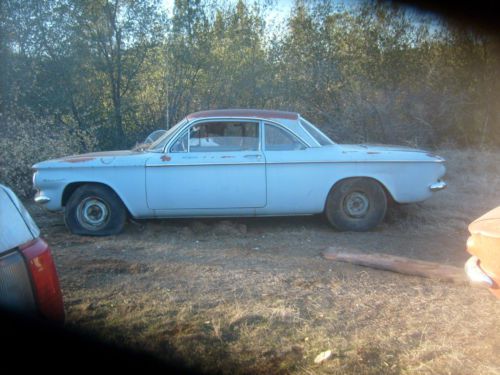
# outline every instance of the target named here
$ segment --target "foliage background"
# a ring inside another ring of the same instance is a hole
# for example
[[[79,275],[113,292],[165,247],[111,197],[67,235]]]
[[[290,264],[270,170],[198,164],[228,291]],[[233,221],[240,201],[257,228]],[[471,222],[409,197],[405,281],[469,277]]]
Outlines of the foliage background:
[[[132,146],[155,129],[168,128],[190,112],[203,109],[238,107],[268,108],[298,111],[337,141],[399,143],[432,148],[452,145],[471,148],[497,147],[500,143],[499,99],[500,85],[500,44],[497,36],[483,33],[393,4],[372,2],[296,1],[285,20],[269,18],[276,4],[270,1],[220,3],[209,0],[176,0],[171,14],[161,1],[103,0],[56,0],[38,1],[5,0],[0,3],[0,128],[2,132],[0,179],[26,194],[31,164],[45,158],[100,149],[118,149]]]

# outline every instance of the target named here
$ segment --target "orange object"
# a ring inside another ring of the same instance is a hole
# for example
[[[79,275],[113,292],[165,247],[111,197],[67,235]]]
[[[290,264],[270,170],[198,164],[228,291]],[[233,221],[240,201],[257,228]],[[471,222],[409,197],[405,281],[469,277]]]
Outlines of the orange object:
[[[467,251],[473,255],[466,263],[465,268],[467,275],[472,283],[482,285],[488,287],[493,294],[500,299],[500,206],[499,206],[472,222],[469,226],[469,230],[471,235],[467,241]]]

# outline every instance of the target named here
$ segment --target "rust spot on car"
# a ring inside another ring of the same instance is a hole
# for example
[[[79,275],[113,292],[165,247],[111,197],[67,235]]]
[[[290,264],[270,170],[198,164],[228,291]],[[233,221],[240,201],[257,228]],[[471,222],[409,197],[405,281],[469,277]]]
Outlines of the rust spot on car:
[[[90,161],[96,159],[93,157],[76,157],[74,158],[67,158],[62,160],[61,162],[76,163],[78,163]]]
[[[171,157],[167,155],[163,155],[161,158],[162,161],[167,162],[165,161],[170,161],[171,159]]]

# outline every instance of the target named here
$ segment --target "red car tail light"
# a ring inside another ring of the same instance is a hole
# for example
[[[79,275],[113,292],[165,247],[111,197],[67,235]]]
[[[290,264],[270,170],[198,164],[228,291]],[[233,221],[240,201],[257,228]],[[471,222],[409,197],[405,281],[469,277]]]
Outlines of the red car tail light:
[[[45,241],[39,238],[20,247],[28,265],[30,272],[35,295],[41,315],[52,320],[62,322],[64,321],[64,308],[62,294],[60,288],[58,275],[52,258],[50,249]]]

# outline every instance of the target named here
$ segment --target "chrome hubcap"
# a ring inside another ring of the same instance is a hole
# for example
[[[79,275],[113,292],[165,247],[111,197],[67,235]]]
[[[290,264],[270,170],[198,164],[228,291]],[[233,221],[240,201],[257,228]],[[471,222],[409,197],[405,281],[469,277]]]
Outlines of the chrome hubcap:
[[[99,199],[94,197],[90,197],[85,199],[78,205],[77,214],[79,222],[86,228],[89,229],[94,230],[105,225],[109,219],[109,209],[106,203]]]
[[[369,209],[369,199],[364,193],[360,192],[352,192],[345,197],[344,202],[344,210],[347,215],[354,218],[359,218],[365,216]]]

